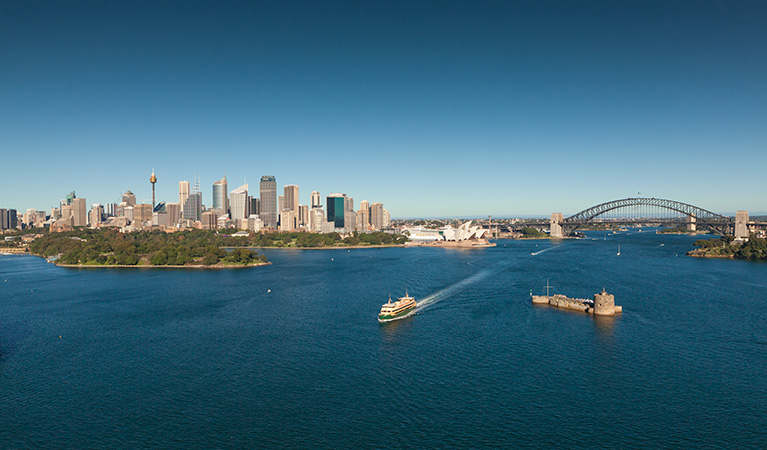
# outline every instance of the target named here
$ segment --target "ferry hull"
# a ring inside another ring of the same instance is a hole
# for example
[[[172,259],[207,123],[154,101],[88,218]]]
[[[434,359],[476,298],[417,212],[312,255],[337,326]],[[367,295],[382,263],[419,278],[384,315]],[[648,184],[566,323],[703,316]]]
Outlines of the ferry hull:
[[[384,323],[406,318],[410,316],[414,313],[416,309],[416,304],[413,307],[401,312],[397,314],[391,315],[379,314],[378,319],[379,323]]]

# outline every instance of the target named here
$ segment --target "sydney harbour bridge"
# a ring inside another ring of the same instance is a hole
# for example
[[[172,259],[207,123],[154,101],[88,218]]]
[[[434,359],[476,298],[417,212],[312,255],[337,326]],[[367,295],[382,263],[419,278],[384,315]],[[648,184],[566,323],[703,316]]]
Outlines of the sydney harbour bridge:
[[[579,228],[610,225],[673,226],[684,227],[686,231],[692,232],[702,228],[708,229],[717,234],[739,237],[749,237],[749,232],[767,225],[765,223],[749,222],[748,211],[738,211],[735,218],[727,217],[693,205],[673,200],[654,198],[626,198],[602,203],[583,210],[566,218],[562,213],[553,213],[548,223],[551,237],[566,237]],[[536,222],[515,222],[512,227],[529,226],[539,227],[546,223]]]

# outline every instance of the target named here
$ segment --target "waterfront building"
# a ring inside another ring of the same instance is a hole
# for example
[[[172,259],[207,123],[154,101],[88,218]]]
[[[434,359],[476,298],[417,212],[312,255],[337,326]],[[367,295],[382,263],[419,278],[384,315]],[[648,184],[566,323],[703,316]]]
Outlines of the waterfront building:
[[[73,211],[74,225],[75,227],[87,225],[87,204],[85,198],[73,198]]]
[[[167,226],[177,227],[179,221],[181,217],[181,205],[178,203],[168,203],[165,205],[167,214]]]
[[[202,229],[207,230],[211,230],[216,229],[217,225],[217,220],[218,218],[215,212],[211,211],[207,211],[201,214],[201,225]]]
[[[229,200],[227,196],[228,185],[225,175],[222,179],[214,182],[212,190],[213,197],[212,204],[212,209],[216,211],[219,215],[228,214],[229,212]]]
[[[299,194],[299,185],[284,185],[284,204],[283,209],[288,209],[294,211],[298,216]]]
[[[276,228],[278,218],[276,182],[276,177],[269,175],[261,176],[260,187],[260,197],[261,209],[259,214],[266,227]]]
[[[344,229],[347,231],[353,231],[357,229],[357,224],[356,215],[355,211],[351,210],[345,210],[344,213]]]
[[[344,228],[344,214],[346,210],[346,194],[332,193],[326,198],[327,212],[327,221],[334,223],[335,228]]]
[[[248,197],[248,185],[247,183],[230,192],[230,206],[232,219],[236,221],[245,219],[250,215]]]
[[[290,209],[283,209],[280,213],[279,227],[280,231],[293,231],[296,229],[297,221],[296,212]]]
[[[378,202],[373,202],[375,203],[370,204],[370,223],[373,229],[378,230],[382,229],[384,226],[384,211],[382,203]]]
[[[121,201],[126,203],[127,206],[135,206],[136,204],[136,195],[129,190],[122,195],[121,200]],[[72,195],[75,194],[73,190]]]
[[[356,230],[359,232],[364,232],[368,231],[370,221],[369,220],[369,210],[360,208],[362,209],[357,211],[356,216]]]
[[[179,203],[183,210],[183,206],[186,202],[186,199],[190,196],[190,183],[187,181],[179,181]]]
[[[320,208],[322,208],[321,200],[320,199],[320,195],[319,191],[312,191],[311,196],[311,201],[310,203],[311,209]]]
[[[5,230],[10,228],[9,226],[10,222],[9,217],[9,212],[8,210],[4,208],[0,208],[0,230]]]
[[[323,224],[326,220],[324,211],[322,207],[318,207],[310,210],[309,215],[309,230],[312,232],[322,232],[322,228]]]

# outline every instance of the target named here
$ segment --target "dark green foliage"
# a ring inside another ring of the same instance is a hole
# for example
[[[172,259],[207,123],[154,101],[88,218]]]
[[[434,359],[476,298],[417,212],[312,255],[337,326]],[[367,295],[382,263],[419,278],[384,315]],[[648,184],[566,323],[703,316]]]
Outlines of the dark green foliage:
[[[141,261],[142,257],[152,265],[172,265],[203,264],[210,265],[219,263],[229,254],[220,247],[248,246],[249,242],[244,236],[236,238],[204,230],[187,230],[174,233],[166,233],[161,231],[126,233],[121,233],[115,230],[94,230],[84,228],[73,231],[58,233],[48,233],[30,243],[30,252],[45,257],[60,255],[58,261],[63,264],[122,265],[138,265]],[[244,250],[254,256],[245,256],[243,252],[238,252],[237,263],[247,264],[257,260],[266,261],[250,250]]]
[[[739,242],[735,242],[733,237],[727,236],[711,239],[705,239],[697,240],[694,245],[700,248],[696,252],[702,252],[706,255],[723,256],[730,256],[741,259],[767,259],[767,239],[758,238],[752,235],[747,242],[743,243]]]
[[[526,227],[521,230],[523,237],[528,238],[542,238],[549,237],[549,235],[536,229],[537,228],[530,227]]]

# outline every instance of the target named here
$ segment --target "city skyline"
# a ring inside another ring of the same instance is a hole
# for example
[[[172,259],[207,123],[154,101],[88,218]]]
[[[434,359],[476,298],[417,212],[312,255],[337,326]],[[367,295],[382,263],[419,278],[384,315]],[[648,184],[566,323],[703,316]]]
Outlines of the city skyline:
[[[633,196],[669,198],[730,215],[739,209],[767,213],[766,146],[767,65],[765,61],[767,5],[759,2],[718,3],[672,2],[512,3],[388,2],[384,4],[294,2],[290,5],[232,1],[223,7],[210,3],[97,3],[87,8],[69,3],[8,4],[0,21],[3,101],[0,105],[0,152],[6,172],[0,180],[0,208],[48,210],[73,188],[90,202],[114,202],[129,188],[141,199],[151,199],[150,172],[156,169],[156,200],[177,201],[179,181],[200,178],[204,204],[211,205],[209,186],[224,175],[237,187],[266,173],[275,175],[280,185],[302,185],[299,203],[310,204],[309,192],[347,192],[356,198],[382,202],[397,217],[521,217],[576,212],[601,202]],[[22,184],[28,171],[36,172],[35,182]]]

